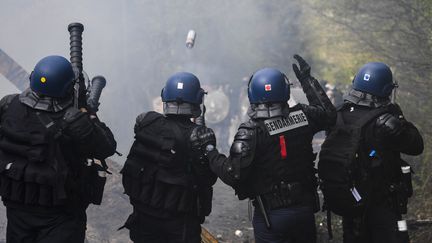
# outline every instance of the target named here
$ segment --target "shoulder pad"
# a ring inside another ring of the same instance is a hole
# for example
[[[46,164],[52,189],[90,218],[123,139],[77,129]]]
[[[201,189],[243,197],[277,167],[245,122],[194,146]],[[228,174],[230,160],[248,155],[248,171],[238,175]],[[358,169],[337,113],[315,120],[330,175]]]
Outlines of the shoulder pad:
[[[3,97],[0,101],[0,113],[8,108],[9,105],[12,101],[18,94],[9,94],[11,95],[7,95]]]
[[[394,103],[390,103],[390,104],[386,106],[387,109],[389,113],[392,113],[390,114],[394,115],[400,119],[404,119],[404,116],[402,111],[399,105]]]
[[[240,160],[240,164],[239,167],[242,168],[248,167],[252,162],[254,156],[256,144],[256,133],[255,129],[256,123],[252,121],[252,122],[243,123],[238,130],[235,136],[234,141],[231,147],[230,152],[231,156]]]
[[[255,129],[257,127],[257,123],[255,121],[251,120],[250,120],[246,122],[241,124],[239,128],[239,129],[243,128],[248,129]]]
[[[136,119],[136,123],[134,129],[135,133],[141,129],[143,127],[151,123],[157,119],[160,118],[164,117],[162,114],[152,111],[148,112],[145,112],[138,115]]]
[[[256,135],[255,128],[256,127],[246,127],[240,126],[234,138],[234,142],[238,140],[251,140],[255,138],[255,133]]]
[[[136,117],[136,123],[139,124],[142,122],[147,114],[147,112],[144,112],[142,113]]]

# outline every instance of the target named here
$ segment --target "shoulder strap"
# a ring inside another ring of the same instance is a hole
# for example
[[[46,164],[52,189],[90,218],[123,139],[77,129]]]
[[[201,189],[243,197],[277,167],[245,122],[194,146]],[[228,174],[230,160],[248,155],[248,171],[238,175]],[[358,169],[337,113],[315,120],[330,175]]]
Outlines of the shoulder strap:
[[[354,124],[357,126],[360,127],[366,126],[365,125],[372,120],[380,115],[385,113],[389,111],[388,110],[387,107],[379,107],[381,108],[374,109],[368,112]]]
[[[146,112],[139,115],[138,116],[136,119],[136,123],[134,128],[134,132],[137,133],[144,127],[147,126],[152,123],[161,118],[165,118],[164,117],[162,114],[152,111],[148,112]]]
[[[43,112],[37,111],[36,114],[38,118],[41,123],[54,137],[54,139],[58,139],[62,134],[62,126],[59,122],[55,122],[50,116]]]
[[[193,174],[192,163],[190,155],[188,152],[191,151],[190,144],[189,140],[185,141],[185,137],[180,128],[176,123],[172,121],[167,119],[168,124],[170,124],[170,127],[175,137],[175,146],[177,159],[183,160],[186,166],[186,172],[189,176]],[[193,177],[188,177],[189,184],[192,185],[194,184],[193,179],[194,181]]]
[[[348,106],[347,105],[345,102],[344,104],[337,108],[337,118],[336,123],[335,125],[341,126],[339,125],[344,125],[345,123],[343,119],[343,109]]]
[[[11,94],[13,95],[8,95],[4,97],[0,100],[0,114],[4,111],[8,109],[9,105],[15,100],[17,100],[19,96],[19,94]]]
[[[339,112],[338,110],[337,115],[336,125],[344,125],[345,123],[343,119],[343,114],[340,110]]]
[[[174,134],[175,135],[176,145],[180,145],[179,146],[177,150],[185,151],[188,151],[189,143],[185,143],[183,139],[184,137],[184,136],[181,130],[178,125],[174,122],[168,119],[166,119],[166,120]],[[176,151],[176,152],[177,153],[179,151]]]
[[[388,108],[386,107],[379,107],[381,108],[374,109],[366,113],[365,114],[363,117],[358,120],[352,125],[354,125],[361,128],[362,127],[364,127],[367,123],[371,121],[378,116],[387,112],[388,112]],[[345,124],[343,116],[343,111],[338,111],[337,116],[336,125],[343,125]]]

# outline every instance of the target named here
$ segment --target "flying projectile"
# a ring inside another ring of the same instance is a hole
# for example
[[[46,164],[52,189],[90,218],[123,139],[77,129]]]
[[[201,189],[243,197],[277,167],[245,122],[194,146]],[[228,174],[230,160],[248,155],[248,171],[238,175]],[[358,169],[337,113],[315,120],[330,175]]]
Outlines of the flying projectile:
[[[188,35],[187,33],[186,44],[187,48],[191,49],[192,48],[193,48],[195,42],[196,36],[196,32],[193,30],[189,30]]]

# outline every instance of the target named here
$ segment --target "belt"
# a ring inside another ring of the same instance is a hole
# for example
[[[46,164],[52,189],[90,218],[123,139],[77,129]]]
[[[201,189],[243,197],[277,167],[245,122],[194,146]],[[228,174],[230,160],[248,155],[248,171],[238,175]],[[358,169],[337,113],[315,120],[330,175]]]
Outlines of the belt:
[[[300,204],[303,202],[304,192],[302,184],[298,182],[291,182],[289,183],[282,181],[280,183],[273,186],[271,191],[262,195],[263,200],[266,207],[271,210],[272,209],[282,208]]]

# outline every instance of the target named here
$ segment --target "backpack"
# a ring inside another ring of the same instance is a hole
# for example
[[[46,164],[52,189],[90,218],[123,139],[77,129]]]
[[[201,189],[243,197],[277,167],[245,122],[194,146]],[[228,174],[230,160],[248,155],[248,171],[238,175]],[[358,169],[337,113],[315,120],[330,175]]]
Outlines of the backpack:
[[[387,107],[372,110],[368,112],[354,123],[350,124],[346,124],[343,119],[342,112],[338,112],[336,125],[331,130],[321,147],[318,166],[318,175],[321,181],[320,188],[324,196],[324,204],[323,209],[326,209],[328,213],[332,212],[338,215],[352,217],[358,216],[362,214],[368,199],[368,193],[370,190],[371,184],[365,173],[362,173],[365,169],[361,162],[369,157],[362,149],[363,137],[362,128],[381,114],[388,112]]]
[[[122,181],[126,193],[130,197],[132,204],[139,206],[144,205],[159,210],[163,210],[175,213],[193,212],[196,208],[196,201],[197,193],[194,188],[195,182],[193,174],[189,170],[190,165],[188,144],[185,136],[176,123],[167,119],[161,114],[154,112],[148,112],[140,123],[135,135],[135,140],[122,170]]]

